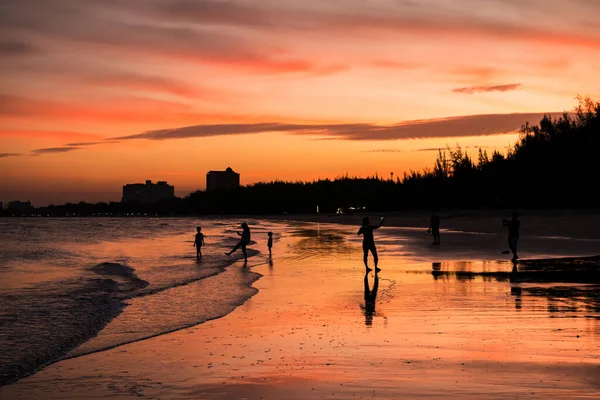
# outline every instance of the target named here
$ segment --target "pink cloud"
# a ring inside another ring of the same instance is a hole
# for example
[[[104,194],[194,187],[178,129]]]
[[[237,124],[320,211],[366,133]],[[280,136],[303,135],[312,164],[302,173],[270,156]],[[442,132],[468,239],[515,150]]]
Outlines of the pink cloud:
[[[132,123],[154,123],[159,124],[187,123],[200,120],[212,121],[216,119],[221,120],[236,120],[241,117],[231,114],[214,114],[195,111],[191,106],[183,103],[138,97],[127,97],[96,99],[85,102],[70,102],[32,99],[26,97],[7,95],[0,95],[0,119],[21,119],[28,120],[45,118],[54,120],[71,121],[125,122]]]

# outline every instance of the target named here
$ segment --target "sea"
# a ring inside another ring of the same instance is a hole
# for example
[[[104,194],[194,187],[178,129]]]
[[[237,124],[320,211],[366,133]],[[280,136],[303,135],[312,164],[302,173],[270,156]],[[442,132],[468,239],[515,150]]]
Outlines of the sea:
[[[243,263],[241,250],[230,256],[225,255],[239,240],[241,219],[157,218],[125,218],[14,218],[0,219],[0,385],[9,383],[26,376],[55,361],[103,350],[191,326],[226,315],[257,292],[251,285],[260,275],[249,270],[244,274],[226,274],[226,267],[235,262]],[[267,231],[272,228],[261,221],[245,220],[253,227],[249,267],[266,262],[257,248],[266,247]],[[201,226],[205,237],[204,256],[198,261],[193,245],[197,226]]]

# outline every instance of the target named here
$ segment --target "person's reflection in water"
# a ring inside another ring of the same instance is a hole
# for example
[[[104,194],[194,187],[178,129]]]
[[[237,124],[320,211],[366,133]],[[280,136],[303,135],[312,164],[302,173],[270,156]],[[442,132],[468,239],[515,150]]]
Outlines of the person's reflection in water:
[[[515,298],[515,309],[517,310],[521,310],[522,306],[522,290],[521,286],[517,284],[518,285],[515,285],[511,286],[511,295],[516,297]]]
[[[509,277],[510,282],[515,283],[519,282],[519,275],[518,271],[517,262],[514,258],[512,261],[512,264],[513,266],[510,275],[510,279]]]
[[[379,279],[377,271],[375,274],[374,283],[372,291],[369,287],[368,276],[368,272],[366,272],[364,278],[364,294],[365,304],[364,308],[365,320],[365,325],[370,326],[372,325],[373,320],[376,310],[376,299],[378,288]]]
[[[441,263],[439,262],[436,262],[432,263],[432,274],[435,280],[437,280],[441,275]]]
[[[511,272],[512,274],[516,274],[518,273],[518,269],[517,267],[518,263],[516,259],[512,259],[512,263],[513,267]]]
[[[518,275],[517,260],[513,258],[512,262],[513,266],[511,274],[510,280],[513,285],[511,287],[511,295],[515,297],[515,310],[521,310],[522,306],[522,288],[518,283],[515,285],[516,282],[519,282]]]

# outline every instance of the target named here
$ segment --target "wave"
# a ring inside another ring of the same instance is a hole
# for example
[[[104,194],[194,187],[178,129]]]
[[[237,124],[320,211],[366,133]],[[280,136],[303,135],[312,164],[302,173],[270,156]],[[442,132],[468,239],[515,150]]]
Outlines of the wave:
[[[191,243],[187,242],[190,223],[186,220],[153,221],[104,219],[98,220],[81,220],[76,226],[65,220],[43,220],[30,227],[1,224],[0,271],[10,284],[0,288],[0,386],[31,374],[49,364],[65,358],[113,347],[191,326],[226,315],[257,292],[251,284],[261,276],[250,271],[256,262],[245,264],[246,268],[227,267],[243,258],[240,250],[228,257],[222,253],[230,250],[240,239],[235,233],[224,237],[221,227],[216,229],[207,224],[206,229],[210,248],[200,261],[193,260]],[[260,254],[257,250],[248,248],[248,257]],[[45,274],[43,281],[36,275],[39,270]],[[232,222],[222,224],[233,228]],[[148,240],[156,240],[156,246]]]
[[[164,274],[176,275],[174,279],[152,283],[140,278],[134,268],[124,264],[112,262],[105,262],[86,268],[94,275],[52,283],[51,287],[35,291],[36,295],[8,294],[0,296],[0,326],[0,386],[19,380],[54,362],[115,347],[193,326],[226,315],[253,296],[257,291],[251,284],[262,276],[246,268],[225,268],[242,258],[240,253],[232,257],[222,258],[223,266],[197,268],[192,275],[177,275],[177,266],[164,266]],[[260,253],[255,250],[248,249],[249,257]]]
[[[229,268],[223,273],[155,293],[150,296],[143,296],[130,299],[125,310],[95,337],[68,353],[63,359],[73,358],[114,348],[123,345],[144,340],[201,324],[227,315],[245,302],[259,291],[251,285],[262,276],[245,268]]]
[[[105,262],[89,268],[93,272],[100,275],[111,277],[113,282],[117,283],[117,287],[116,292],[121,293],[126,293],[142,289],[148,286],[149,282],[141,279],[135,274],[134,269],[128,266],[116,263]]]
[[[4,295],[0,296],[1,307],[0,318],[0,385],[7,384],[35,372],[40,368],[56,360],[97,334],[101,330],[114,318],[122,312],[125,304],[112,294],[121,290],[117,281],[108,278],[102,279],[96,278],[84,281],[78,280],[62,281],[52,287],[34,294]]]

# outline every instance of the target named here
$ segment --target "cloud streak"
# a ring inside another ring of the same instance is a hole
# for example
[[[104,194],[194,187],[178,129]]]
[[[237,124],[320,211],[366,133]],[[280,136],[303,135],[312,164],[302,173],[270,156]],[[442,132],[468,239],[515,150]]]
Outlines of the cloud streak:
[[[0,158],[10,157],[19,156],[22,154],[18,153],[0,153]]]
[[[7,52],[19,53],[31,51],[31,45],[22,39],[27,35],[48,37],[66,44],[90,50],[108,48],[127,55],[168,57],[268,74],[301,72],[329,74],[344,70],[354,59],[332,64],[319,61],[312,53],[298,54],[288,41],[306,33],[333,41],[346,40],[350,34],[362,37],[384,33],[427,36],[431,38],[454,36],[467,38],[478,37],[600,48],[600,28],[590,23],[582,30],[584,18],[600,13],[600,6],[593,1],[573,0],[568,7],[562,2],[522,2],[499,0],[489,6],[499,13],[475,13],[471,1],[457,0],[451,9],[442,1],[430,0],[426,6],[419,6],[407,1],[372,3],[356,0],[324,3],[310,0],[299,3],[274,1],[156,0],[133,2],[126,0],[109,0],[101,2],[84,2],[73,0],[21,0],[8,2],[0,16],[0,25],[16,39],[3,45]],[[563,24],[559,29],[549,22],[560,13]],[[380,65],[396,68],[404,65],[388,61]]]
[[[364,153],[397,153],[406,152],[405,150],[397,149],[376,149],[372,150],[362,150],[359,152]]]
[[[57,0],[51,3],[38,0],[24,0],[9,3],[0,15],[0,22],[7,31],[16,33],[26,31],[58,40],[73,46],[92,45],[99,49],[111,49],[121,54],[170,58],[206,64],[214,64],[235,69],[244,69],[251,72],[268,74],[302,72],[321,73],[325,74],[339,71],[341,67],[336,65],[322,65],[310,57],[299,57],[290,54],[279,45],[274,45],[275,39],[264,39],[258,44],[251,38],[233,29],[217,28],[218,20],[192,26],[183,19],[171,21],[180,23],[164,24],[165,16],[172,14],[166,9],[174,7],[163,1],[150,1],[132,7],[130,2],[108,1],[101,5],[91,2],[87,3],[70,0]],[[72,18],[77,14],[77,24]],[[141,13],[147,18],[137,18]],[[71,12],[64,12],[63,7]]]
[[[0,94],[0,117],[9,118],[45,119],[79,121],[121,122],[138,123],[174,124],[189,123],[200,120],[213,120],[217,118],[224,118],[224,115],[197,112],[190,105],[179,102],[132,96],[113,98],[94,99],[87,102],[72,102],[33,99],[28,97]],[[238,118],[234,115],[227,114],[230,119]]]
[[[490,9],[494,8],[498,14],[473,12],[473,2],[469,0],[455,0],[452,7],[447,7],[444,1],[429,0],[426,6],[420,7],[409,1],[399,1],[389,4],[366,3],[358,0],[348,0],[323,7],[322,2],[305,0],[300,7],[295,4],[273,1],[243,1],[179,0],[166,2],[155,0],[146,3],[145,13],[156,18],[228,26],[239,26],[251,29],[276,30],[342,30],[346,32],[372,30],[413,30],[436,33],[461,32],[468,35],[474,32],[496,36],[522,37],[526,39],[569,41],[588,41],[598,43],[597,31],[588,29],[585,33],[573,22],[560,32],[552,30],[552,25],[540,23],[540,14],[552,19],[560,9],[570,22],[600,10],[596,2],[585,0],[573,0],[567,10],[561,1],[533,2],[524,3],[512,0],[498,0],[489,5]],[[498,15],[514,15],[515,19],[498,19]],[[120,0],[115,3],[125,7],[125,2]],[[537,15],[538,19],[528,18]]]
[[[119,141],[117,140],[108,139],[103,141],[89,142],[82,142],[70,143],[66,144],[66,146],[73,147],[78,147],[91,146],[98,145],[115,143],[119,143]]]
[[[452,147],[446,146],[447,147],[431,148],[423,148],[407,150],[397,149],[385,149],[363,150],[359,152],[363,153],[395,153],[418,152],[429,152],[450,149],[458,149],[459,146]],[[481,149],[489,147],[487,146],[461,146],[459,147],[463,149]]]
[[[447,7],[445,2],[434,0],[427,2],[427,6],[419,7],[411,2],[398,1],[388,5],[349,0],[324,7],[316,1],[304,1],[301,7],[282,2],[253,1],[179,0],[169,2],[151,1],[143,11],[156,18],[215,25],[222,27],[236,26],[252,30],[286,32],[342,32],[346,34],[376,32],[410,33],[428,35],[448,35],[500,37],[511,40],[596,47],[600,47],[600,37],[598,29],[581,29],[580,22],[587,14],[591,15],[600,11],[597,3],[585,0],[574,0],[567,10],[562,2],[531,2],[527,3],[510,0],[499,0],[490,5],[502,16],[510,15],[514,18],[501,18],[492,14],[474,13],[472,0],[455,0],[452,8]],[[541,14],[548,20],[554,19],[559,12],[567,18],[568,24],[560,29],[553,29],[553,25],[539,22]]]
[[[518,113],[516,114],[496,114],[461,116],[439,119],[408,121],[392,125],[358,124],[296,124],[274,123],[200,125],[169,129],[154,130],[132,135],[114,138],[118,140],[146,139],[151,140],[160,140],[196,138],[227,135],[256,134],[274,132],[303,135],[319,136],[332,139],[349,140],[375,140],[379,141],[404,139],[461,137],[470,136],[483,136],[503,134],[517,131],[526,122],[536,122],[542,118],[544,114],[540,113]],[[553,117],[559,117],[563,113],[549,113]]]
[[[79,147],[67,146],[65,147],[42,148],[33,150],[32,149],[31,154],[32,156],[36,156],[48,154],[63,153],[72,151],[82,149],[82,147]]]
[[[522,86],[519,82],[514,84],[496,85],[485,85],[473,86],[458,88],[453,89],[452,92],[456,93],[471,94],[479,93],[496,92],[504,92],[518,90]]]
[[[200,89],[184,82],[174,79],[165,77],[122,72],[120,73],[107,73],[89,74],[80,79],[85,83],[100,86],[108,86],[143,91],[170,93],[185,98],[217,97],[217,90]]]
[[[53,139],[65,141],[95,141],[103,138],[103,136],[96,134],[80,132],[60,131],[32,130],[10,129],[0,129],[0,138],[5,137],[11,137],[25,139]],[[0,116],[2,113],[0,110]]]

